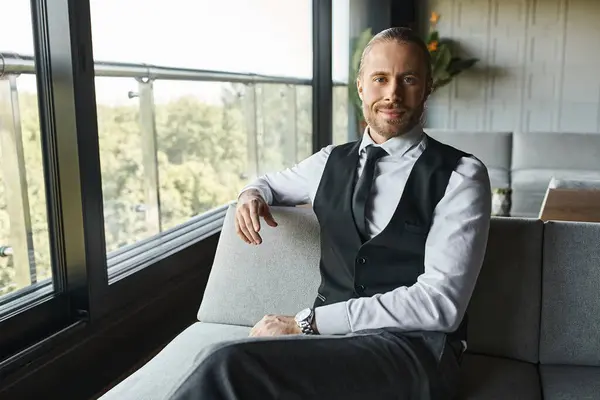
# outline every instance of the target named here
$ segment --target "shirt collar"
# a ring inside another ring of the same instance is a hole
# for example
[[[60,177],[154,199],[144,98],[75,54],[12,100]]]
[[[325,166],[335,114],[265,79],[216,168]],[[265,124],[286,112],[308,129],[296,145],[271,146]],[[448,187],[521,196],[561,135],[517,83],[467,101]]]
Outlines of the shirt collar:
[[[372,139],[369,133],[369,129],[368,125],[365,129],[361,143],[359,147],[359,155],[370,145],[378,146],[384,149],[390,155],[399,157],[403,155],[411,148],[423,139],[424,133],[421,126],[418,123],[416,126],[406,133],[402,135],[393,137],[394,138],[389,139],[380,145],[376,144]]]

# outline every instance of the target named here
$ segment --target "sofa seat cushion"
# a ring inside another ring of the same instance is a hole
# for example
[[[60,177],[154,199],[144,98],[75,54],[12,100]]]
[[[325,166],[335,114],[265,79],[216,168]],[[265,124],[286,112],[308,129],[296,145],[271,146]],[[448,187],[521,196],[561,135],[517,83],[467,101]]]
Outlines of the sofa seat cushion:
[[[540,372],[544,399],[551,400],[571,400],[598,399],[600,392],[600,367],[567,366],[549,365],[541,365]]]
[[[536,365],[530,363],[495,357],[469,354],[465,354],[461,368],[461,385],[458,399],[473,400],[479,399],[486,400],[502,400],[506,399],[523,400],[534,400],[542,398],[539,376]]]
[[[190,370],[195,367],[195,359],[199,352],[210,345],[225,341],[246,338],[249,334],[251,327],[196,322],[181,333],[174,339],[152,359],[138,370],[121,382],[99,399],[106,400],[153,400],[164,399],[187,377]]]

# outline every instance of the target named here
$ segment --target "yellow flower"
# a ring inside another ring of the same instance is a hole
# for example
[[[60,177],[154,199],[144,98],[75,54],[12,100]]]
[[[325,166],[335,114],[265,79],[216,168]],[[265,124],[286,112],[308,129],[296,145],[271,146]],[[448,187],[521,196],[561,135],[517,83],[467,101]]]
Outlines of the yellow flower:
[[[427,47],[428,47],[429,52],[436,51],[438,47],[438,42],[436,41],[432,41],[434,42],[429,43]]]
[[[431,23],[435,25],[439,21],[440,17],[440,15],[438,13],[434,12],[432,12],[430,20]]]

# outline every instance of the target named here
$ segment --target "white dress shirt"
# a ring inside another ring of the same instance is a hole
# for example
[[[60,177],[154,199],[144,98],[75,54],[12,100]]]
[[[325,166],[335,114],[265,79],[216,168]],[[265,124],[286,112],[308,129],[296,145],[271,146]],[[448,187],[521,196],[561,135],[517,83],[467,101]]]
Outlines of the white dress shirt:
[[[451,175],[445,194],[434,210],[433,219],[426,242],[424,261],[424,272],[411,287],[400,287],[388,292],[370,297],[357,298],[316,308],[315,313],[317,329],[322,334],[344,334],[358,330],[393,327],[406,331],[417,330],[451,332],[457,329],[464,315],[482,265],[487,243],[491,211],[491,188],[487,168],[476,157],[463,157]],[[382,157],[377,163],[370,201],[366,207],[367,233],[371,238],[382,231],[394,214],[412,168],[427,146],[428,137],[418,125],[404,136],[391,138],[380,145],[389,155]],[[283,171],[264,175],[242,190],[257,189],[269,204],[295,205],[313,202],[329,155],[335,146],[330,145],[294,166]],[[366,129],[359,150],[358,179],[366,161],[366,146],[371,145],[377,146]]]

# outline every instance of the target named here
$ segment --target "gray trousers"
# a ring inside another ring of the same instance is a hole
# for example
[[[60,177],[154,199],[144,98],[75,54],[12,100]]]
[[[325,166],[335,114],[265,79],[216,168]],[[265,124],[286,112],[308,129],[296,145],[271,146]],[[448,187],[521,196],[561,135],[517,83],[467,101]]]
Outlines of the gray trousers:
[[[458,383],[460,350],[441,333],[421,332],[405,334],[388,329],[357,332],[342,336],[285,336],[270,338],[251,338],[221,343],[206,349],[198,355],[196,367],[169,398],[178,400],[191,399],[213,400],[322,399],[326,400],[405,399],[425,400],[432,399],[450,399],[454,396]]]

